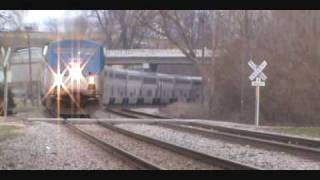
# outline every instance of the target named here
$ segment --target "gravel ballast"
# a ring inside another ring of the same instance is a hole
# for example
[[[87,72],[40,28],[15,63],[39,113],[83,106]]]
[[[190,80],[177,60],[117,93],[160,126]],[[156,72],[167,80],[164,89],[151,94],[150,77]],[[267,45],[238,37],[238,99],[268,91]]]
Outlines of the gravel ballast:
[[[138,124],[120,124],[116,126],[138,133],[145,135],[178,145],[195,150],[211,155],[228,159],[242,163],[248,164],[259,167],[265,169],[280,169],[305,170],[309,169],[320,170],[320,162],[315,161],[295,156],[281,152],[277,151],[266,150],[261,148],[257,148],[246,145],[246,146],[233,143],[228,143],[224,141],[217,139],[211,139],[198,135],[182,132],[176,131],[169,129],[152,125]]]
[[[314,140],[318,140],[319,142],[320,138],[318,137],[312,137],[307,135],[301,134],[300,135],[294,134],[290,134],[285,132],[281,132],[274,130],[281,127],[273,126],[261,126],[257,127],[254,125],[247,124],[243,124],[231,122],[218,121],[210,120],[189,119],[188,119],[187,121],[196,122],[204,124],[227,127],[240,129],[247,130],[255,131],[265,133],[263,132],[280,135],[285,135],[294,137],[303,138]],[[283,128],[287,128],[285,127],[283,127]]]
[[[95,118],[99,118],[110,119],[123,119],[123,117],[119,115],[105,111],[101,110],[99,110],[95,112],[94,115]]]
[[[166,169],[218,169],[212,166],[187,157],[185,157],[174,152],[134,139],[118,133],[103,127],[96,125],[78,125],[76,126],[92,135],[102,140],[115,146],[125,150],[135,155],[162,167]]]
[[[52,170],[66,169],[70,170],[75,169],[83,170],[98,169],[133,169],[133,167],[127,163],[103,150],[74,133],[62,125],[39,122],[26,126],[25,135],[12,139],[6,141],[0,142],[1,151],[0,156],[0,169],[21,169],[25,170],[40,169],[54,169]]]

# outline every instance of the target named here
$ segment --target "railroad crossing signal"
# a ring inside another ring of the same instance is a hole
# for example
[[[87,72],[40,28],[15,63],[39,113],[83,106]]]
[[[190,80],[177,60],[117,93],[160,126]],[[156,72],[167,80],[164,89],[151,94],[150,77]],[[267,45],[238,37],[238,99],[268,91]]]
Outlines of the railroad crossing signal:
[[[263,81],[265,81],[267,79],[266,75],[262,72],[265,67],[267,66],[267,62],[265,61],[262,62],[259,66],[255,64],[251,59],[248,63],[248,64],[254,71],[249,77],[250,80],[252,81],[257,78],[259,78]]]
[[[249,79],[253,82],[251,82],[253,87],[254,85],[256,88],[256,97],[255,114],[255,124],[258,128],[259,124],[259,112],[260,86],[265,86],[265,82],[264,82],[267,78],[267,76],[262,72],[265,67],[267,66],[267,62],[265,61],[263,61],[260,65],[256,65],[251,59],[248,63],[249,66],[253,69],[253,73],[249,76]]]

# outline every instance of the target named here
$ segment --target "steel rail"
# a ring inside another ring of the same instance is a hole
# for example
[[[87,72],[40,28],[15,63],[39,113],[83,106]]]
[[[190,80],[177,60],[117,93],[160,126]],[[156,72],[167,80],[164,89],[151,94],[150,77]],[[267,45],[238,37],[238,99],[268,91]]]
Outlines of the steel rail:
[[[132,110],[125,108],[124,107],[123,111],[136,114],[144,116],[146,116],[159,119],[172,119],[172,118],[160,115],[151,114],[137,111]]]
[[[276,134],[265,132],[261,132],[249,130],[241,129],[233,127],[228,127],[216,125],[202,124],[204,123],[194,122],[182,122],[183,124],[187,124],[192,126],[199,127],[206,129],[212,129],[217,130],[221,132],[225,132],[235,134],[251,137],[267,140],[276,141],[282,142],[288,144],[293,144],[302,146],[313,149],[314,150],[320,151],[320,140],[316,140],[299,137],[296,137],[288,135],[284,135]],[[140,112],[129,110],[124,110],[131,113],[133,113],[151,117],[156,117],[159,115],[156,115]],[[164,116],[160,116],[163,120]]]
[[[318,156],[320,159],[320,149],[309,147],[292,144],[289,144],[281,142],[270,140],[263,139],[235,134],[223,132],[215,131],[204,129],[200,129],[192,127],[183,126],[182,124],[171,123],[161,122],[157,122],[154,124],[158,124],[160,126],[171,129],[181,131],[198,135],[201,135],[205,137],[212,138],[224,138],[222,139],[228,138],[230,142],[231,141],[248,141],[262,145],[273,146],[275,146],[279,148],[286,149],[287,151],[294,152],[296,153],[297,151],[305,154]]]
[[[261,132],[231,127],[227,127],[216,125],[212,125],[195,122],[186,122],[186,124],[207,129],[212,129],[220,131],[225,132],[236,134],[253,137],[267,140],[271,140],[275,141],[282,142],[289,144],[294,144],[308,147],[313,148],[320,148],[320,141],[311,139],[304,138],[285,135],[274,134],[266,132]]]
[[[237,128],[220,126],[216,125],[211,125],[195,122],[181,122],[177,123],[159,122],[155,122],[160,126],[173,129],[191,133],[195,134],[199,134],[207,137],[214,138],[218,136],[224,138],[228,138],[232,140],[239,140],[250,141],[255,143],[264,144],[286,149],[293,152],[298,151],[303,153],[310,154],[318,156],[320,155],[320,141],[296,137],[260,132],[241,129]],[[133,117],[132,113],[133,114],[137,114],[146,117],[155,117],[159,116],[146,113],[125,109],[126,112],[131,113],[130,116]],[[183,124],[192,126],[192,127],[180,126]],[[194,127],[199,127],[203,129],[195,128]],[[165,118],[164,116],[160,116],[161,118]],[[138,116],[135,117],[138,118]]]
[[[105,142],[93,136],[77,127],[72,124],[65,122],[64,125],[74,132],[78,134],[84,138],[98,146],[107,151],[113,153],[115,153],[123,159],[123,160],[128,161],[133,164],[138,168],[140,169],[155,170],[165,170],[165,169],[154,164],[146,160],[136,156],[127,151],[124,150]]]
[[[183,147],[172,144],[173,143],[166,142],[156,139],[142,135],[120,128],[108,123],[99,121],[97,123],[104,127],[125,135],[129,137],[137,139],[163,148],[168,149],[175,152],[194,159],[198,160],[202,162],[228,170],[261,170],[260,168],[245,164],[213,156],[196,151]]]
[[[135,118],[133,119],[141,118],[136,116],[138,115],[132,115],[132,113],[126,112],[119,110],[118,110],[111,108],[106,108],[105,110],[109,111],[109,112],[117,114],[123,116],[130,118]]]

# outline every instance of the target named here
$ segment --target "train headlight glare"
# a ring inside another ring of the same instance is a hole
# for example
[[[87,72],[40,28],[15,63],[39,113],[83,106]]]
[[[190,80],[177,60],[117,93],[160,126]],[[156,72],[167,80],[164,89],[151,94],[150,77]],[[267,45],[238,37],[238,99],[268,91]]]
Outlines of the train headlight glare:
[[[93,75],[89,75],[88,82],[88,84],[95,84],[95,76]]]
[[[94,92],[95,92],[96,88],[95,79],[95,77],[96,79],[95,74],[91,73],[89,73],[88,80],[88,90],[90,90]]]
[[[62,86],[63,84],[63,78],[62,74],[56,74],[55,76],[54,85],[57,86]]]
[[[82,75],[80,63],[73,62],[75,63],[71,63],[71,67],[69,69],[69,74],[72,80],[78,80],[80,79]]]

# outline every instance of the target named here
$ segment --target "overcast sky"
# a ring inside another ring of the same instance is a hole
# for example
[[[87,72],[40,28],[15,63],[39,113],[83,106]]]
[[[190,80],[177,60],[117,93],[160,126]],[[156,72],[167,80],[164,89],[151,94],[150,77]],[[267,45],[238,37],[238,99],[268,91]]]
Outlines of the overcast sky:
[[[74,16],[80,13],[80,11],[70,10],[31,10],[27,11],[27,14],[24,20],[25,23],[36,23],[40,25],[40,30],[44,27],[42,26],[45,21],[50,18],[57,19],[58,19],[59,22],[62,22],[65,18],[69,18]]]

